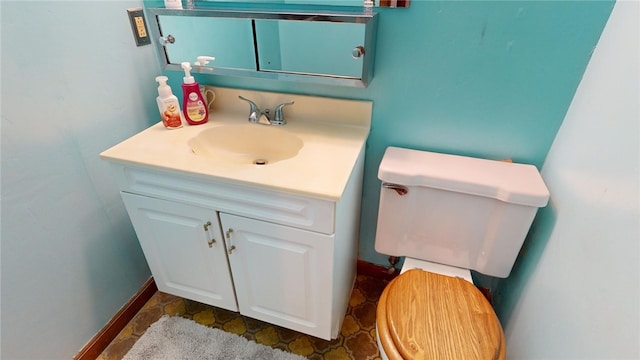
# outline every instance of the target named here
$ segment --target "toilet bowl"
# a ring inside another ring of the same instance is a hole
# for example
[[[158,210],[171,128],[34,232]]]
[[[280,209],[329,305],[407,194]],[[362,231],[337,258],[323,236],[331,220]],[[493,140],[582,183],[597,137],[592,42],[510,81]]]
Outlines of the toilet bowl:
[[[488,276],[504,278],[509,275],[538,208],[547,206],[549,192],[535,166],[415,150],[389,147],[385,152],[378,171],[381,187],[375,243],[376,252],[392,256],[407,256],[402,273],[387,285],[378,302],[376,324],[379,347],[383,359],[504,359],[506,352],[503,330],[491,305],[473,283],[469,271],[473,270]]]
[[[505,359],[506,350],[503,331],[492,307],[483,294],[466,278],[427,271],[415,267],[415,260],[407,267],[406,261],[401,274],[389,283],[382,293],[377,307],[376,326],[378,346],[383,360],[405,359],[460,359],[464,360],[479,359]],[[464,269],[454,268],[448,273],[465,272]],[[427,266],[439,268],[444,266],[432,263]]]

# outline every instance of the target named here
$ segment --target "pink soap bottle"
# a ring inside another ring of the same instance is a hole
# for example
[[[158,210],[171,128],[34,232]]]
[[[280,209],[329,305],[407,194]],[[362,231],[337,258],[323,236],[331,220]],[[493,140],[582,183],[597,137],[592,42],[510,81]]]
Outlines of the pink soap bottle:
[[[194,125],[205,124],[208,120],[208,109],[205,100],[200,92],[199,85],[191,75],[190,72],[192,68],[190,62],[183,62],[182,67],[185,73],[182,86],[183,94],[183,114],[185,119],[189,124]]]

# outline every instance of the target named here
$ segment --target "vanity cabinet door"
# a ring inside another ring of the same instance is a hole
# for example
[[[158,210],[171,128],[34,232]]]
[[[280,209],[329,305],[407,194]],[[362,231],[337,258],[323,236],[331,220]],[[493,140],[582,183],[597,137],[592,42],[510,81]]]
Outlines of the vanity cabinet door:
[[[242,217],[221,213],[220,218],[225,234],[239,307],[242,314],[304,333],[329,340],[331,336],[333,263],[332,255],[334,244],[334,236],[322,234]]]
[[[168,293],[230,310],[238,311],[224,243],[215,211],[208,209],[122,192],[122,197],[144,253],[159,290]]]

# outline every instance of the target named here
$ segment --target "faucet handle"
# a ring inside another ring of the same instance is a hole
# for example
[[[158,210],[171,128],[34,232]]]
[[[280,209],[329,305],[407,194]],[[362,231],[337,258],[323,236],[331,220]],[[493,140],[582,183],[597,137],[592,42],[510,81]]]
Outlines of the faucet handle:
[[[243,100],[249,103],[250,107],[250,113],[248,119],[251,122],[257,122],[259,119],[259,115],[261,112],[260,110],[254,102],[244,97],[239,95],[238,97],[242,100]]]
[[[285,106],[294,104],[293,100],[292,102],[284,103],[277,105],[274,110],[274,118],[272,122],[273,124],[278,125],[282,125],[286,124],[286,122],[284,118],[283,110],[282,110]]]

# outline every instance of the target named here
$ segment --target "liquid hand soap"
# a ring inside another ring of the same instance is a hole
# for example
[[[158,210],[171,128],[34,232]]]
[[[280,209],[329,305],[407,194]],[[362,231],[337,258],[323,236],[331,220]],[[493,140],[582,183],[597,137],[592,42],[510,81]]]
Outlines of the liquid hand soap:
[[[158,92],[157,103],[163,125],[169,129],[176,129],[182,127],[182,116],[178,99],[172,92],[171,88],[167,84],[168,77],[164,76],[158,76],[154,79],[159,83]]]
[[[183,93],[183,113],[186,120],[189,124],[194,125],[205,124],[208,120],[208,109],[205,101],[200,91],[198,84],[190,73],[192,68],[190,62],[183,62],[182,64],[185,74],[182,87]]]

